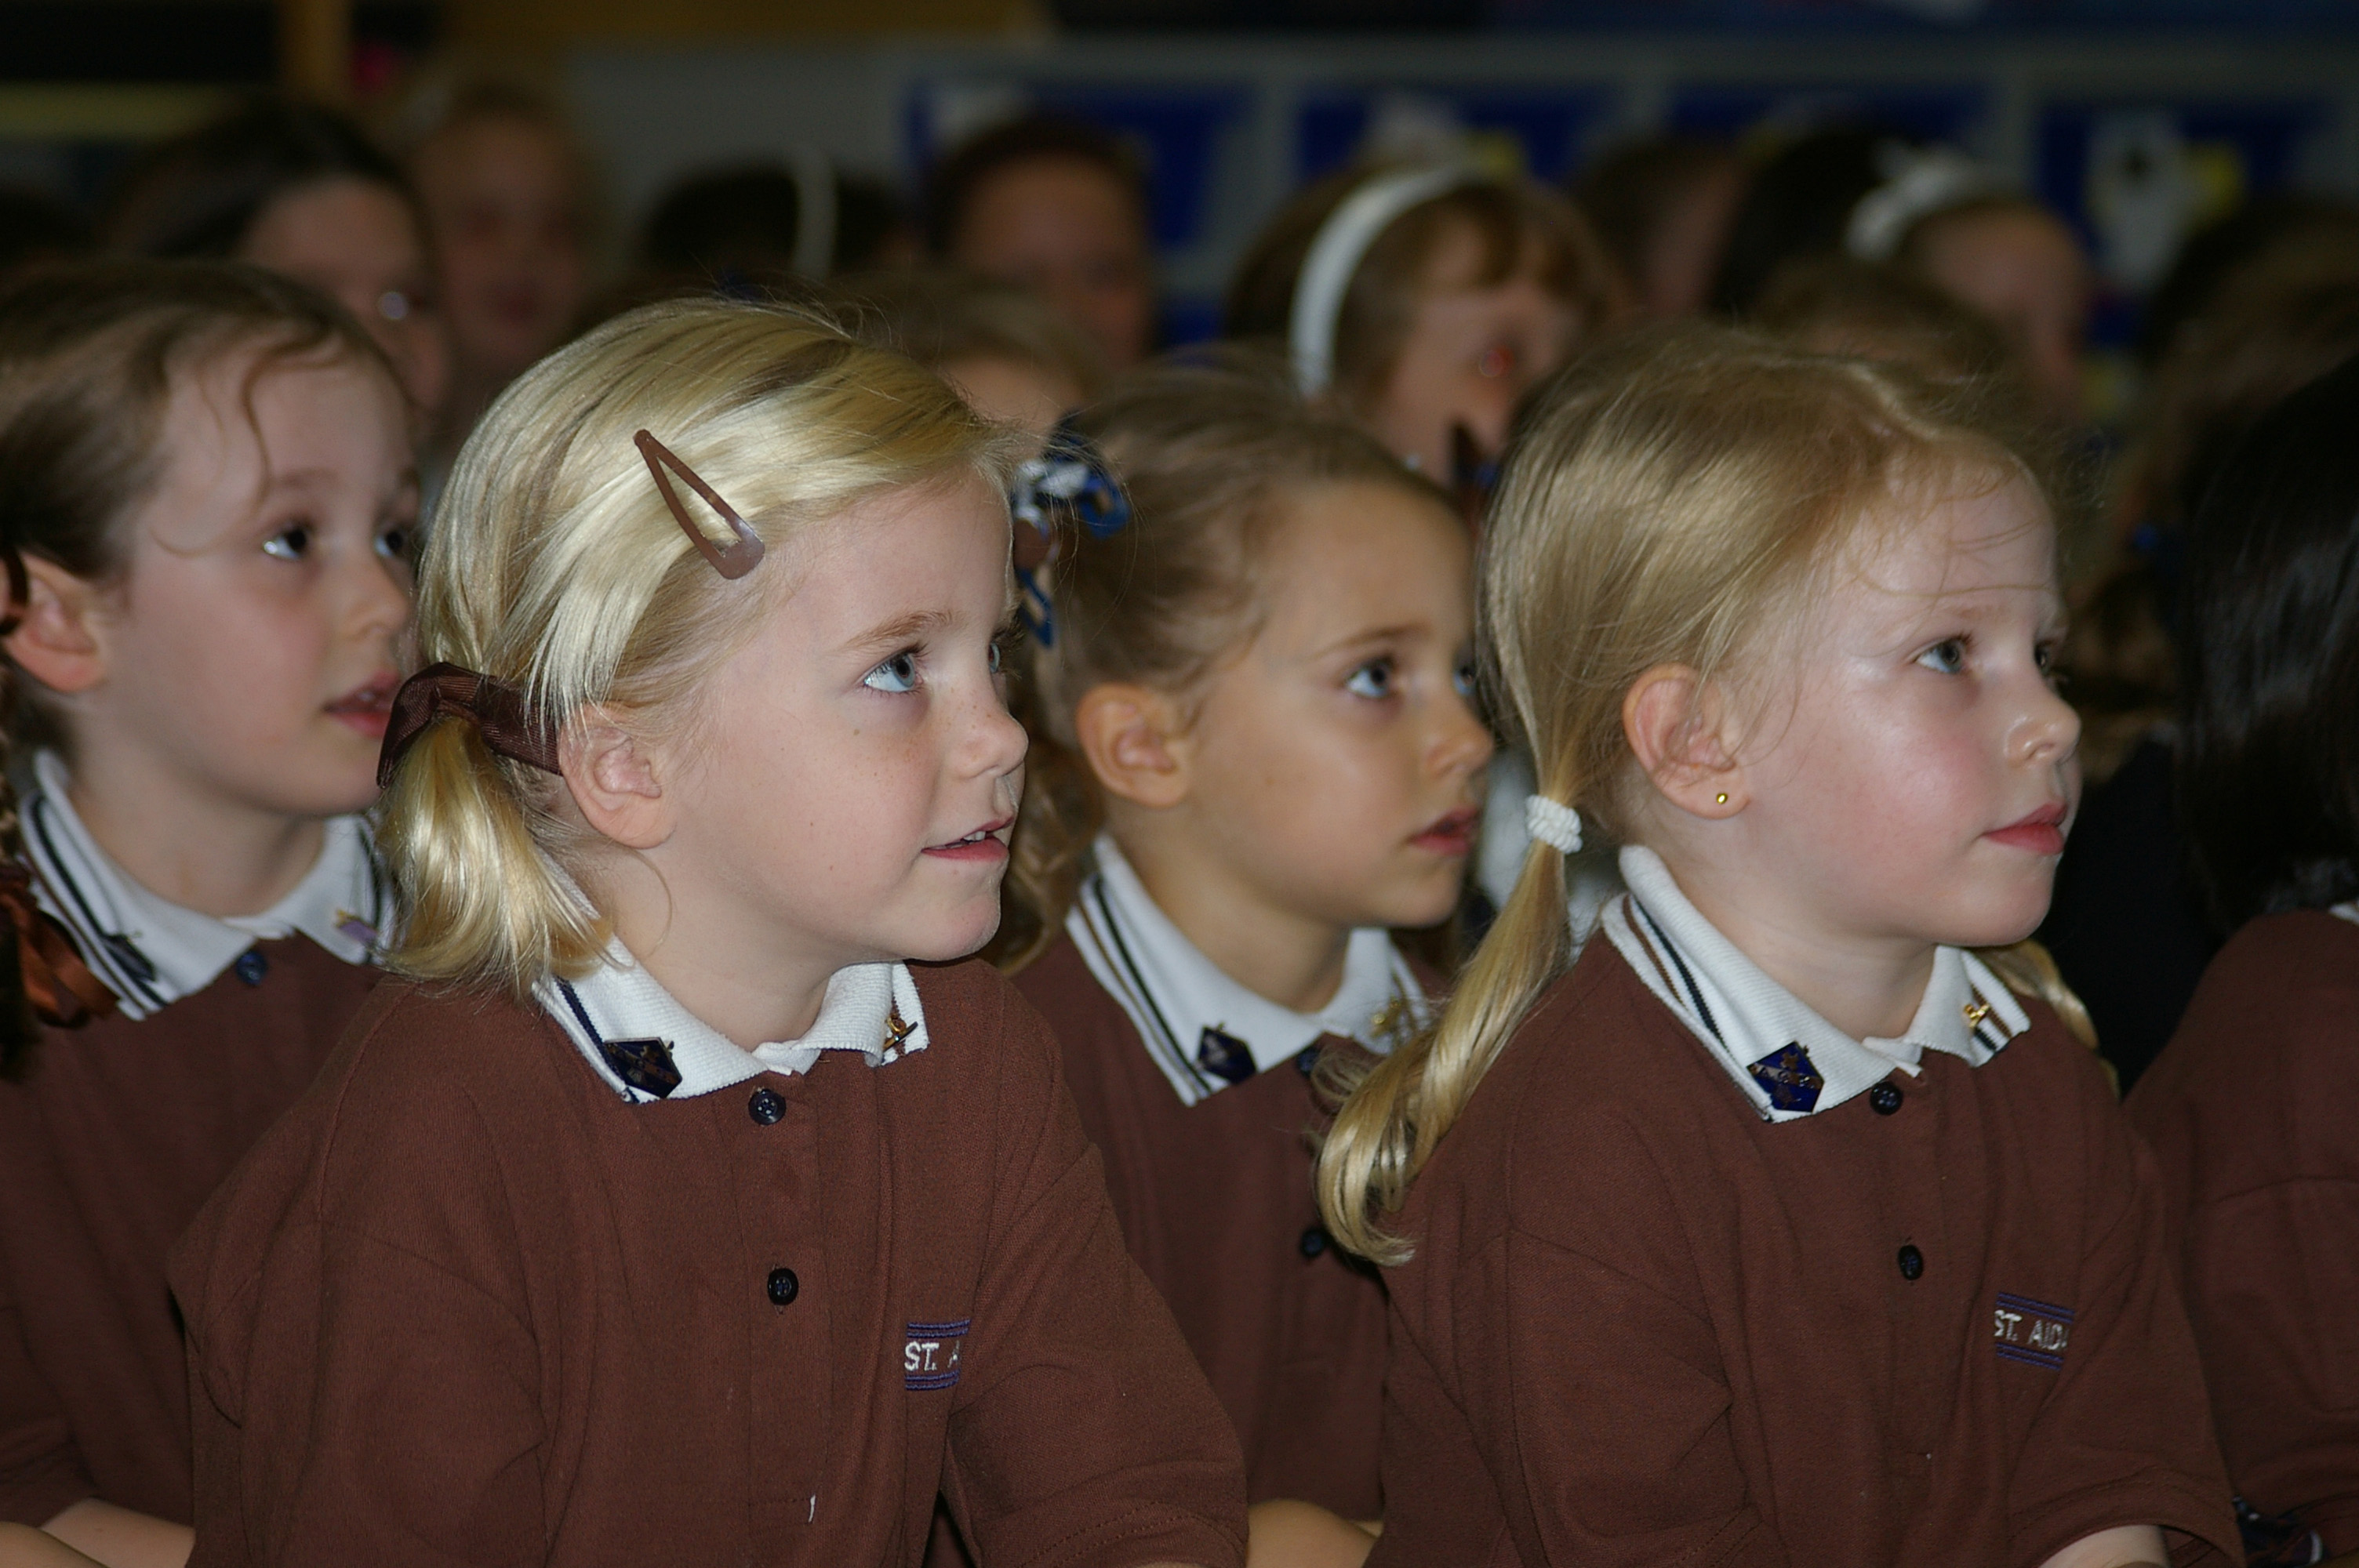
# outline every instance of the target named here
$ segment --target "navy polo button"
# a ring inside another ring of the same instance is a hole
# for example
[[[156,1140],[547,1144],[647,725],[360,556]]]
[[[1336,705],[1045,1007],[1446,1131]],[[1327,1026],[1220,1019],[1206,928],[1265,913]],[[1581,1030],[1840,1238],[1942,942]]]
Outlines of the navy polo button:
[[[1305,1076],[1310,1076],[1316,1069],[1321,1054],[1321,1048],[1315,1044],[1302,1049],[1295,1057],[1296,1069]]]
[[[1888,1082],[1880,1082],[1872,1087],[1868,1095],[1869,1103],[1875,1113],[1884,1116],[1893,1115],[1900,1108],[1904,1099],[1902,1090]]]
[[[1313,1226],[1305,1229],[1299,1237],[1298,1245],[1300,1255],[1307,1260],[1318,1258],[1326,1250],[1330,1238],[1322,1227]]]
[[[791,1304],[799,1296],[799,1283],[796,1274],[790,1268],[779,1267],[771,1271],[766,1278],[766,1295],[773,1304],[781,1307]]]
[[[1905,1244],[1898,1250],[1897,1260],[1899,1271],[1906,1281],[1914,1281],[1920,1277],[1924,1270],[1924,1260],[1921,1252],[1914,1244]]]
[[[260,986],[268,970],[269,962],[258,948],[249,948],[234,960],[233,968],[239,979],[250,987]]]
[[[769,1087],[764,1087],[756,1089],[749,1098],[747,1108],[749,1116],[755,1123],[764,1126],[772,1126],[783,1118],[786,1107],[783,1098]]]

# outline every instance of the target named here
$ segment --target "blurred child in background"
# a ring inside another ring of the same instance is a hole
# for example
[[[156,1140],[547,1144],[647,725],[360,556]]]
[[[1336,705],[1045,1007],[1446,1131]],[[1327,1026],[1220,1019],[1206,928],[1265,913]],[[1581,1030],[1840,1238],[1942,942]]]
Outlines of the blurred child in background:
[[[1322,1210],[1339,1241],[1389,1264],[1384,1530],[1369,1563],[1925,1562],[2119,1568],[2238,1550],[2192,1343],[2162,1250],[2162,1198],[2052,969],[2018,942],[2038,924],[2077,795],[2074,716],[2049,684],[2063,615],[2049,507],[2031,470],[1971,402],[1895,371],[1691,330],[1604,351],[1553,388],[1524,427],[1484,541],[1480,579],[1485,661],[1538,768],[1525,871],[1433,1031],[1375,1063],[1337,1059],[1358,1077],[1318,1161]],[[1571,963],[1562,861],[1598,820],[1611,826],[1629,890]]]
[[[2191,524],[2180,644],[2179,806],[2198,878],[2228,943],[2209,967],[2175,1036],[2127,1101],[2131,1117],[2153,1146],[2170,1197],[2172,1234],[2230,1476],[2242,1498],[2251,1563],[2305,1563],[2359,1550],[2359,1328],[2348,1308],[2359,1285],[2359,361],[2353,361],[2265,413],[2226,459]]]
[[[1242,262],[1230,288],[1225,333],[1284,347],[1302,392],[1367,427],[1401,460],[1447,489],[1471,489],[1504,449],[1516,399],[1575,351],[1618,322],[1625,304],[1620,278],[1585,223],[1563,199],[1532,185],[1443,167],[1338,175],[1302,192],[1270,223]]]
[[[2263,410],[2359,351],[2359,255],[2314,270],[2307,261],[2288,273],[2257,267],[2174,335],[2175,347],[2153,391],[2148,429],[2134,441],[2116,482],[2117,503],[2136,523],[2114,567],[2092,589],[2064,652],[2071,695],[2085,718],[2091,787],[2079,828],[2060,869],[2055,903],[2042,934],[2068,980],[2084,999],[2126,1090],[2169,1038],[2224,932],[2214,928],[2200,891],[2188,880],[2181,815],[2174,804],[2174,712],[2180,659],[2174,646],[2175,601],[2186,586],[2183,559],[2191,520],[2219,484],[2223,462]]]
[[[1107,380],[1103,364],[1092,340],[1029,290],[946,269],[913,269],[844,278],[834,291],[866,330],[944,377],[984,416],[1044,438],[1063,416],[1095,400]]]
[[[1166,367],[1136,373],[1080,419],[1127,490],[1127,514],[1057,516],[1027,600],[1034,627],[1021,703],[1035,742],[1001,937],[1006,962],[1054,1029],[1133,1254],[1164,1293],[1244,1443],[1251,1499],[1305,1499],[1353,1520],[1375,1517],[1385,1312],[1379,1284],[1330,1245],[1310,1197],[1309,1131],[1323,1118],[1312,1076],[1323,1050],[1382,1051],[1422,1024],[1436,978],[1398,950],[1386,928],[1434,926],[1455,909],[1491,741],[1472,709],[1467,532],[1443,495],[1353,426],[1307,410],[1276,365]],[[1271,1546],[1256,1519],[1256,1561]]]
[[[364,823],[409,611],[407,541],[417,502],[403,395],[376,344],[331,302],[258,269],[218,264],[101,263],[39,275],[0,297],[0,551],[12,581],[5,644],[14,743],[29,746],[33,793],[0,811],[0,905],[6,913],[0,1117],[0,1518],[39,1526],[115,1568],[179,1563],[192,1508],[186,1356],[165,1276],[166,1252],[233,1165],[309,1083],[374,984],[373,955],[390,910]]]
[[[2071,428],[2086,420],[2085,359],[2093,281],[2089,259],[2073,232],[2048,208],[2018,196],[1995,191],[1934,207],[1906,227],[1890,258],[1989,320],[2004,333],[2024,370],[2030,390],[2048,416]]]
[[[1125,371],[1152,351],[1159,331],[1148,181],[1136,157],[1108,132],[1073,121],[1033,116],[986,130],[952,150],[935,167],[927,191],[928,243],[935,257],[973,272],[1034,289],[1093,339],[1110,371]]]
[[[148,150],[128,170],[101,226],[103,246],[119,254],[168,259],[212,258],[247,261],[305,283],[343,304],[390,358],[421,421],[440,408],[450,386],[450,349],[419,203],[400,169],[349,118],[320,106],[264,99]]]
[[[1852,356],[1908,366],[1928,379],[1955,384],[2007,379],[2019,386],[2022,373],[2005,337],[1993,323],[1916,275],[1889,263],[1871,263],[1839,254],[1802,259],[1782,267],[1765,289],[1750,325],[1810,352]]]
[[[1578,205],[1623,273],[1637,311],[1660,319],[1693,315],[1706,309],[1738,204],[1744,196],[1745,173],[1742,160],[1723,143],[1693,136],[1664,135],[1628,143],[1606,151],[1583,170],[1573,193]]]

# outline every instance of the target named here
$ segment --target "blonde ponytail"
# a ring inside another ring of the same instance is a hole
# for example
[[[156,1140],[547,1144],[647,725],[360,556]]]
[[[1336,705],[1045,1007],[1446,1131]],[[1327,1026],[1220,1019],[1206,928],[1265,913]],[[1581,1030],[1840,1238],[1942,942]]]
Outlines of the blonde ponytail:
[[[1566,375],[1537,403],[1506,463],[1477,562],[1479,636],[1488,687],[1534,758],[1541,792],[1626,842],[1644,807],[1622,723],[1623,697],[1647,670],[1670,665],[1693,672],[1699,688],[1808,614],[1839,552],[1903,494],[2028,480],[2035,471],[1970,389],[1935,387],[1895,368],[1793,352],[1736,332],[1693,326],[1628,334]],[[1414,1242],[1387,1228],[1412,1184],[1522,1021],[1567,961],[1569,915],[1562,856],[1536,843],[1504,910],[1430,1033],[1335,1087],[1348,1091],[1318,1159],[1316,1191],[1330,1232],[1351,1250],[1390,1266],[1408,1260]],[[2004,955],[2002,975],[2033,972]]]
[[[1322,1146],[1314,1176],[1320,1209],[1331,1236],[1353,1253],[1386,1265],[1407,1261],[1411,1247],[1383,1226],[1407,1195],[1408,1188],[1538,997],[1566,966],[1571,940],[1562,853],[1535,841],[1506,904],[1458,981],[1456,999],[1433,1026],[1370,1066],[1364,1058],[1332,1054],[1321,1087],[1345,1097]]]

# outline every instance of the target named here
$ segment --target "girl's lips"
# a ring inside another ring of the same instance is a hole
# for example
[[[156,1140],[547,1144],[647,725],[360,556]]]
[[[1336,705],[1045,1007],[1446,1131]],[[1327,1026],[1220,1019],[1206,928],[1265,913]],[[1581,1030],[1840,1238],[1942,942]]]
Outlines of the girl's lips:
[[[1467,807],[1445,815],[1414,836],[1410,841],[1417,847],[1443,857],[1462,857],[1471,854],[1481,816],[1474,808]]]
[[[382,741],[388,726],[390,708],[400,683],[398,676],[387,674],[375,678],[325,707],[329,715],[371,739]]]
[[[1009,853],[1006,842],[999,836],[1012,827],[1013,817],[985,825],[965,838],[947,844],[927,847],[922,853],[938,859],[970,863],[996,864],[1006,861]]]
[[[1985,838],[2041,856],[2058,856],[2063,851],[2065,840],[2062,826],[2066,816],[2065,807],[2060,804],[2041,808],[2015,823],[1988,833]]]

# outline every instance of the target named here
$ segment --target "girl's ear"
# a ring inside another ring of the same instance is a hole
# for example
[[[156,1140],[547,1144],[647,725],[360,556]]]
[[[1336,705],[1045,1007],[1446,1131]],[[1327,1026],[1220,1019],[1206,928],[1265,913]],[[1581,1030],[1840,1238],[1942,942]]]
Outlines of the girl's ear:
[[[1725,819],[1742,810],[1747,799],[1745,770],[1734,754],[1723,687],[1705,681],[1690,666],[1665,664],[1647,670],[1630,687],[1622,708],[1625,738],[1643,773],[1668,802],[1692,815],[1710,819]]]
[[[649,749],[602,708],[592,708],[580,714],[560,737],[559,759],[566,784],[586,824],[597,833],[628,849],[647,851],[669,839],[673,829],[670,804],[665,797],[658,769]]]
[[[9,658],[33,680],[60,695],[76,695],[95,687],[104,679],[108,660],[97,614],[97,590],[89,583],[40,557],[27,556],[25,561],[30,598],[18,629],[4,643]]]
[[[1079,747],[1102,787],[1114,795],[1152,809],[1167,809],[1184,802],[1191,787],[1190,758],[1182,714],[1167,696],[1144,686],[1108,682],[1091,688],[1080,700],[1074,720]]]

